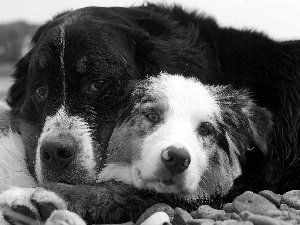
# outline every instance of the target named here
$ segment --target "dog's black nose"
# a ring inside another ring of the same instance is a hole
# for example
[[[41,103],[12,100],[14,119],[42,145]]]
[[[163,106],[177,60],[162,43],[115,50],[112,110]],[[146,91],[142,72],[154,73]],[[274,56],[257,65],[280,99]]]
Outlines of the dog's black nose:
[[[162,157],[162,161],[163,161],[166,167],[171,173],[172,175],[183,172],[183,171],[187,169],[189,165],[191,160],[189,152],[184,148],[178,148],[174,146],[171,146],[164,150],[163,151],[161,157]]]
[[[44,141],[43,142],[40,149],[40,155],[43,165],[48,166],[46,167],[56,168],[56,167],[60,169],[67,167],[71,161],[72,161],[78,150],[78,147],[74,139],[66,135],[64,135],[57,138],[53,138],[49,139],[49,138]]]

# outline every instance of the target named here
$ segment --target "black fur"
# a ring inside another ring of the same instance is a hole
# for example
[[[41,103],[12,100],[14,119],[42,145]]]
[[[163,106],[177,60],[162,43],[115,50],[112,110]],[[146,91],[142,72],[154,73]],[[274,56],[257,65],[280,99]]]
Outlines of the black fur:
[[[119,182],[109,181],[110,182],[100,183],[93,186],[83,185],[77,186],[58,183],[48,183],[42,186],[45,188],[55,192],[67,202],[69,203],[69,210],[77,213],[89,223],[108,223],[106,222],[115,223],[123,223],[126,221],[133,221],[135,222],[144,211],[151,206],[158,203],[165,203],[174,208],[179,206],[189,212],[194,211],[199,207],[199,204],[209,204],[216,208],[221,208],[224,202],[220,196],[213,196],[212,198],[208,199],[195,198],[188,201],[177,197],[171,194],[162,194],[151,191],[139,190],[131,186]]]
[[[53,96],[43,102],[36,101],[33,91],[33,82],[37,75],[37,71],[44,73],[45,79],[56,90],[56,74],[60,74],[56,67],[57,57],[50,45],[44,45],[55,33],[58,25],[64,25],[67,30],[67,48],[66,63],[69,84],[72,89],[69,93],[69,107],[74,114],[79,113],[83,116],[89,118],[89,122],[95,131],[95,137],[99,138],[98,143],[102,160],[99,164],[105,163],[105,150],[122,104],[126,104],[126,93],[130,92],[131,82],[157,74],[162,71],[196,77],[206,84],[230,84],[237,89],[246,87],[253,93],[253,97],[259,106],[265,107],[272,113],[274,125],[267,148],[267,153],[263,155],[263,149],[254,143],[248,147],[253,150],[246,152],[243,176],[237,180],[231,196],[241,191],[249,189],[253,190],[270,189],[279,193],[300,188],[300,89],[300,41],[277,42],[263,34],[253,31],[219,27],[213,18],[193,12],[186,12],[180,6],[168,7],[151,4],[138,7],[124,8],[111,8],[91,7],[63,13],[39,28],[33,39],[35,47],[17,64],[14,76],[15,82],[10,91],[7,101],[12,108],[15,121],[24,121],[35,128],[31,133],[31,139],[24,142],[33,150],[37,144],[33,137],[40,132],[41,125],[46,115],[51,115],[58,106],[61,100],[56,98],[57,93],[53,92]],[[101,91],[91,95],[81,92],[79,88],[87,82],[81,80],[83,71],[106,81]],[[46,56],[51,62],[51,68],[47,66],[45,71],[39,69],[37,65],[41,55],[37,54],[41,45],[49,48]],[[82,54],[88,56],[87,63],[76,72],[76,62]],[[28,165],[32,165],[32,154],[27,148]],[[15,128],[18,132],[22,132],[17,122]],[[49,185],[50,189],[56,190],[55,185]],[[258,164],[257,159],[263,162]]]

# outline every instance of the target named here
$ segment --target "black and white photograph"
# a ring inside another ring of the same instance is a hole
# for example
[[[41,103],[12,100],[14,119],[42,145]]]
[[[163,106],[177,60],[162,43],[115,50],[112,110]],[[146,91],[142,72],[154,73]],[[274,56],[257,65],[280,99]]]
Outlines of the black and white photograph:
[[[151,0],[111,0],[66,0],[12,0],[0,2],[0,225],[189,225],[300,225],[300,0],[279,1],[275,0]]]

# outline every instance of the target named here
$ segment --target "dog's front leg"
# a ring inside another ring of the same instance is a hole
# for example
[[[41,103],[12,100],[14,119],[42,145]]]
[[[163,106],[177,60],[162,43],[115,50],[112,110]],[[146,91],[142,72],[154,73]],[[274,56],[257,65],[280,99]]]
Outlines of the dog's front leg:
[[[44,184],[44,188],[55,193],[67,203],[68,210],[76,213],[86,220],[89,223],[122,223],[130,221],[135,221],[147,208],[155,203],[153,199],[146,199],[138,195],[138,190],[133,187],[120,182],[109,181],[97,184],[98,185],[72,185],[53,183]]]
[[[43,188],[29,188],[13,187],[0,194],[0,225],[15,225],[20,224],[31,225],[35,224],[56,225],[85,225],[86,223],[77,215],[67,210],[67,203],[55,193],[51,191],[47,190]]]
[[[9,222],[8,224],[17,224],[12,221],[16,218],[10,213],[11,211],[19,213],[37,221],[49,221],[49,217],[53,220],[64,210],[68,210],[76,213],[88,223],[122,223],[130,221],[135,221],[147,208],[155,203],[154,200],[142,198],[138,194],[135,188],[119,182],[105,182],[94,185],[71,185],[56,183],[48,183],[36,188],[13,188],[6,191],[0,195],[0,210],[3,209],[0,213],[0,221],[5,220]],[[77,219],[65,224],[72,225],[81,225],[83,222]],[[65,220],[72,215],[63,213]],[[55,223],[50,225],[57,225]]]

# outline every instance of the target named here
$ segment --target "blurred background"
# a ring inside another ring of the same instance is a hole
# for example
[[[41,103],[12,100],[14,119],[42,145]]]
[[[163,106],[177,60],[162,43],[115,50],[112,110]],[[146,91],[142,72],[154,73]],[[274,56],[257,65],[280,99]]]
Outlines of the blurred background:
[[[30,44],[31,38],[38,26],[44,23],[58,13],[66,10],[75,9],[88,6],[101,6],[105,7],[116,6],[129,7],[127,6],[140,5],[146,1],[142,0],[60,0],[12,0],[6,1],[2,0],[0,3],[0,99],[4,99],[7,91],[12,83],[10,76],[13,72],[13,68],[15,64],[30,48]],[[195,10],[205,13],[214,17],[221,26],[229,26],[237,28],[244,28],[251,29],[266,33],[270,37],[276,40],[283,40],[300,39],[300,0],[197,0],[166,0],[162,1],[156,0],[151,0],[148,2],[158,2],[166,4],[178,3],[188,10]]]

